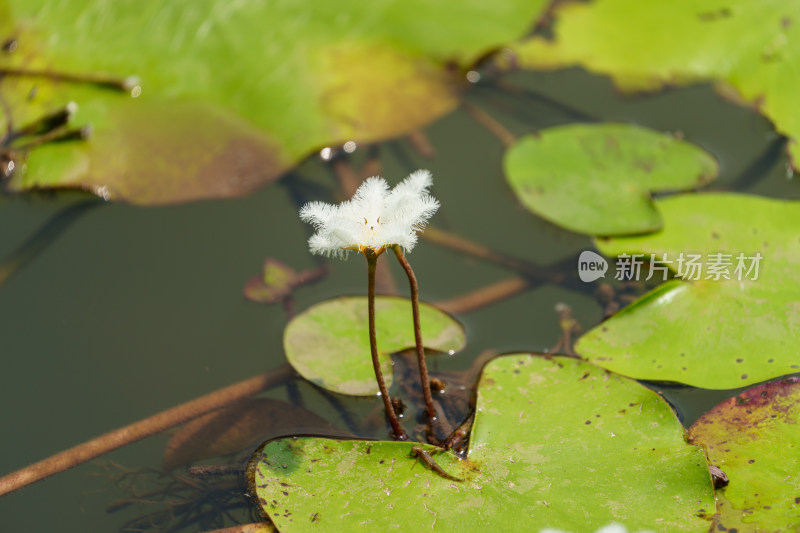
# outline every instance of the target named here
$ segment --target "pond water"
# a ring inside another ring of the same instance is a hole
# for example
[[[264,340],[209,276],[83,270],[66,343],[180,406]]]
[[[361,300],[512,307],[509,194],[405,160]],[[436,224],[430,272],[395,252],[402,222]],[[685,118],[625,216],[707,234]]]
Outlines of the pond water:
[[[282,333],[288,317],[281,306],[258,305],[242,297],[242,286],[270,256],[301,270],[317,264],[306,248],[307,227],[299,221],[291,189],[300,189],[308,199],[335,200],[337,185],[329,165],[314,156],[283,181],[244,199],[202,202],[165,208],[143,208],[103,203],[76,192],[0,197],[0,258],[8,257],[51,220],[42,247],[0,287],[0,433],[0,474],[11,472],[90,438],[283,364]],[[725,101],[707,84],[634,98],[619,96],[608,81],[576,69],[552,73],[506,75],[502,80],[523,90],[518,95],[479,83],[467,97],[516,135],[575,120],[576,115],[547,101],[548,97],[597,120],[631,122],[662,131],[677,131],[718,158],[722,173],[711,189],[744,191],[769,197],[799,198],[800,188],[788,169],[784,153],[774,149],[777,137],[768,121],[753,111]],[[560,229],[523,210],[504,180],[501,167],[502,143],[466,113],[460,110],[429,126],[426,133],[437,154],[432,160],[420,156],[406,139],[381,144],[378,153],[384,177],[393,185],[416,168],[430,168],[434,176],[433,193],[443,205],[431,224],[500,251],[543,265],[569,260],[592,246],[590,239]],[[161,434],[103,456],[104,466],[90,462],[0,499],[0,531],[114,531],[139,514],[155,511],[155,505],[131,506],[111,515],[105,508],[126,495],[107,476],[110,462],[132,470],[159,466],[170,434]],[[431,357],[432,371],[463,371],[482,351],[544,351],[556,344],[559,334],[555,304],[566,302],[585,331],[602,320],[603,311],[590,284],[576,290],[546,285],[458,317],[467,329],[468,346],[458,355]],[[506,269],[423,242],[408,256],[418,276],[422,298],[428,302],[451,298],[514,275]],[[354,255],[347,261],[330,260],[331,274],[319,284],[297,290],[295,308],[301,310],[331,296],[366,293],[365,262]],[[715,404],[737,392],[651,384],[671,401],[687,425]],[[341,415],[312,386],[300,383],[295,390],[281,386],[264,394],[268,397],[298,401],[335,424],[345,426]],[[380,400],[343,400],[344,408],[358,418],[371,410]],[[361,147],[348,159],[356,169],[365,161],[368,151]],[[402,293],[405,285],[399,268],[392,267]],[[238,510],[237,519],[248,520],[248,512]],[[368,435],[379,438],[382,427]],[[185,530],[202,530],[196,523]]]

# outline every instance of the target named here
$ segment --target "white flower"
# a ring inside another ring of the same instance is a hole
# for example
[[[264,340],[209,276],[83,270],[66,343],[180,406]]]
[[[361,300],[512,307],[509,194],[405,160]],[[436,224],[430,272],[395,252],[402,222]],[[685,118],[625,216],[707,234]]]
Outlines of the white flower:
[[[412,250],[417,241],[417,231],[422,229],[439,207],[439,202],[427,193],[432,183],[431,173],[426,170],[417,170],[391,190],[384,178],[370,177],[359,187],[352,199],[333,206],[322,202],[310,202],[300,209],[300,220],[312,223],[317,231],[308,241],[311,253],[339,256],[351,250],[363,253],[368,250],[378,254],[391,245],[400,245],[406,252]]]

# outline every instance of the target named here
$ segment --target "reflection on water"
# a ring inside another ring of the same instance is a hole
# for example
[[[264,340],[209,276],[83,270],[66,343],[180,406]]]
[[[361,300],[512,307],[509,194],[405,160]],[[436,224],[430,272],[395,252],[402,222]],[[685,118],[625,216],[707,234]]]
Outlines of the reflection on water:
[[[340,200],[330,163],[314,156],[281,185],[272,185],[247,198],[150,209],[111,204],[86,210],[85,197],[75,193],[0,198],[0,257],[11,257],[13,275],[0,288],[0,333],[3,360],[0,419],[3,438],[0,472],[7,473],[100,434],[283,364],[281,337],[287,319],[284,307],[259,305],[242,298],[242,287],[260,268],[266,256],[276,258],[300,272],[317,266],[306,248],[306,226],[298,218],[296,205],[307,199]],[[704,147],[721,161],[721,176],[712,188],[742,190],[768,196],[798,198],[797,183],[787,178],[784,154],[768,122],[749,110],[725,103],[706,85],[637,98],[619,99],[607,80],[574,70],[548,74],[507,75],[503,81],[520,89],[512,93],[477,84],[469,99],[517,135],[552,125],[579,120],[629,121],[661,131],[681,131],[686,139]],[[429,168],[435,176],[434,195],[443,203],[432,224],[474,242],[537,265],[574,264],[580,251],[592,248],[590,239],[563,231],[529,214],[517,203],[501,174],[502,144],[464,112],[446,117],[426,130],[433,158],[422,157],[410,140],[390,141],[379,148],[380,171],[392,185],[417,168]],[[0,499],[0,522],[4,531],[45,529],[44,516],[57,516],[60,532],[112,531],[129,521],[168,510],[117,504],[109,515],[106,508],[134,494],[144,500],[155,494],[173,496],[171,514],[190,499],[195,513],[231,508],[239,521],[249,519],[242,499],[230,499],[230,482],[193,477],[160,479],[129,473],[159,467],[169,435],[159,435],[111,453],[102,459],[122,466],[111,476],[108,466],[84,465]],[[520,292],[516,288],[496,304],[460,315],[468,333],[468,347],[463,353],[430,357],[431,371],[440,374],[469,369],[476,357],[487,351],[545,350],[555,345],[560,333],[555,304],[566,302],[585,331],[601,320],[608,303],[593,284],[560,286],[546,283]],[[424,241],[412,253],[423,300],[451,301],[467,292],[509,280],[514,274],[503,267]],[[340,427],[381,438],[380,401],[337,398],[338,404],[309,384],[273,389],[266,396],[300,403]],[[294,309],[299,310],[328,297],[365,292],[366,272],[359,260],[331,263],[327,280],[294,291]],[[687,424],[733,391],[710,392],[687,388],[658,387],[678,409]],[[339,153],[358,170],[375,150],[354,148]],[[190,526],[189,531],[232,523],[227,521]],[[207,495],[201,506],[193,495],[198,486]],[[36,243],[17,254],[29,237]],[[403,273],[391,266],[398,281]]]

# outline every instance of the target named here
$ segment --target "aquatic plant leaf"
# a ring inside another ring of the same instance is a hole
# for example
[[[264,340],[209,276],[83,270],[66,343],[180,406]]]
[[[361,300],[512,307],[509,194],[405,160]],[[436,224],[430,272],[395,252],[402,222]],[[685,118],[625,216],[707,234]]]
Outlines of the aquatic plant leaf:
[[[598,247],[608,257],[641,253],[640,259],[647,265],[653,253],[658,261],[666,254],[669,266],[677,271],[682,253],[684,258],[683,272],[699,280],[673,280],[661,285],[581,337],[575,347],[577,353],[591,362],[615,372],[634,378],[678,382],[710,389],[735,388],[800,371],[797,349],[800,339],[800,251],[797,229],[800,224],[800,203],[744,195],[708,193],[676,196],[656,201],[665,222],[664,230],[650,235],[596,240]],[[720,260],[730,279],[716,279],[709,265],[715,262],[715,253]],[[691,255],[700,256],[696,263],[703,267],[696,277],[687,265]],[[742,270],[737,273],[739,254],[743,254]],[[758,266],[757,279],[753,280],[756,271],[747,271]],[[640,277],[646,278],[646,266]],[[761,259],[749,260],[760,254]]]
[[[234,453],[254,447],[264,440],[293,433],[305,433],[324,434],[334,436],[345,436],[350,434],[310,411],[283,401],[271,399],[246,399],[192,420],[184,425],[169,441],[163,459],[163,470],[170,470],[200,460]]]
[[[623,124],[572,124],[550,128],[523,138],[506,152],[504,162],[506,178],[520,201],[532,212],[558,225],[573,231],[593,235],[615,235],[651,232],[661,227],[661,218],[650,196],[650,192],[684,190],[702,186],[715,178],[718,171],[716,160],[700,148],[667,135],[636,126]]]
[[[244,288],[244,293],[245,297],[255,302],[271,304],[272,303],[278,303],[291,294],[297,274],[295,270],[281,262],[272,258],[267,258],[264,263],[260,274],[255,276],[248,281]]]
[[[562,2],[556,7],[555,39],[535,37],[516,46],[513,51],[516,64],[531,68],[544,69],[580,65],[593,72],[609,75],[620,88],[626,91],[642,91],[709,80],[718,82],[720,91],[756,108],[773,122],[778,131],[795,140],[800,134],[800,110],[796,104],[796,96],[800,90],[800,79],[797,75],[797,64],[800,59],[800,40],[796,37],[800,20],[800,3],[795,0],[659,0],[644,2],[636,0],[599,0],[591,2]],[[798,143],[793,141],[789,148],[794,166],[798,167]]]
[[[634,530],[644,529],[661,532],[708,531],[709,521],[698,516],[714,508],[713,490],[703,449],[685,442],[685,432],[667,403],[652,391],[631,380],[613,375],[577,359],[516,354],[497,358],[486,366],[479,384],[475,420],[466,460],[444,452],[431,456],[444,472],[463,481],[450,480],[426,468],[419,459],[409,456],[415,443],[299,438],[269,441],[254,456],[249,474],[262,507],[281,532],[327,529],[386,531],[396,528],[414,531],[538,531],[546,526],[568,531],[592,531],[615,520]]]
[[[4,75],[0,84],[14,125],[19,126],[74,101],[81,107],[73,122],[94,125],[92,140],[61,142],[15,152],[17,168],[6,188],[18,191],[36,188],[79,187],[109,199],[149,205],[244,195],[273,180],[321,146],[348,141],[371,142],[410,132],[451,111],[458,104],[459,71],[492,49],[525,33],[545,6],[545,1],[508,0],[488,11],[480,0],[453,3],[389,0],[371,2],[368,10],[358,1],[296,3],[290,0],[223,3],[211,0],[112,2],[93,0],[51,2],[44,0],[0,0],[0,42],[16,39],[14,52],[0,54],[0,68],[50,71],[120,77],[139,75],[142,84],[128,94],[103,87],[37,76]]]
[[[314,269],[306,270],[298,272],[293,268],[278,260],[270,257],[265,260],[260,273],[250,278],[243,288],[243,295],[248,299],[258,303],[269,304],[282,303],[286,305],[291,305],[291,297],[296,288],[312,284],[321,280],[328,274],[328,266],[323,264]]]
[[[372,364],[369,341],[367,297],[341,297],[319,303],[296,316],[287,326],[284,332],[284,347],[287,359],[299,374],[318,386],[338,393],[362,396],[370,396],[379,393]],[[379,356],[387,387],[392,384],[392,368],[391,353],[415,346],[414,333],[410,299],[396,297],[376,297],[376,326]],[[465,333],[461,325],[449,315],[429,305],[420,304],[420,315],[423,343],[426,348],[445,352],[458,351],[465,346]]]
[[[690,435],[695,443],[702,444],[707,450],[709,461],[723,470],[731,482],[719,491],[725,505],[716,519],[718,531],[728,531],[742,523],[751,531],[791,532],[800,530],[800,452],[800,378],[787,378],[751,388],[717,406],[698,420],[690,429]]]

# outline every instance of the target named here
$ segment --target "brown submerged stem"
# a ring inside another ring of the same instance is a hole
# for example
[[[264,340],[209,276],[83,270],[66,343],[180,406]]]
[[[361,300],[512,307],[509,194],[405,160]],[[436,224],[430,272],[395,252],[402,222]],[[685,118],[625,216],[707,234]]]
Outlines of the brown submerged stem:
[[[160,432],[227,405],[233,402],[282,383],[291,378],[294,374],[290,366],[286,364],[274,370],[215,391],[147,418],[95,438],[14,472],[0,478],[0,497],[55,474],[69,469],[114,450]]]
[[[529,288],[538,286],[543,283],[519,276],[513,276],[450,299],[438,301],[433,304],[439,309],[452,314],[461,314],[470,312],[512,297]]]
[[[380,362],[378,357],[375,318],[375,278],[378,254],[371,250],[366,250],[364,253],[368,263],[368,312],[369,334],[370,346],[373,366],[379,388],[384,405],[386,414],[389,419],[395,438],[405,441],[408,437],[400,424],[391,402],[391,399],[387,390],[380,366]]]
[[[419,301],[418,284],[415,275],[400,246],[394,245],[392,248],[397,258],[407,275],[410,287],[416,350],[421,382],[422,390],[428,417],[432,422],[436,417],[436,411],[433,403],[422,338],[419,310]]]
[[[473,118],[480,124],[501,141],[506,148],[510,148],[515,144],[517,140],[515,136],[499,122],[483,110],[475,105],[465,101],[462,104],[462,108]]]
[[[489,248],[481,244],[469,240],[458,235],[429,225],[420,236],[427,241],[460,253],[486,261],[517,272],[530,279],[545,281],[556,284],[561,283],[565,277],[561,270],[554,268],[543,267],[521,258],[513,257]]]

